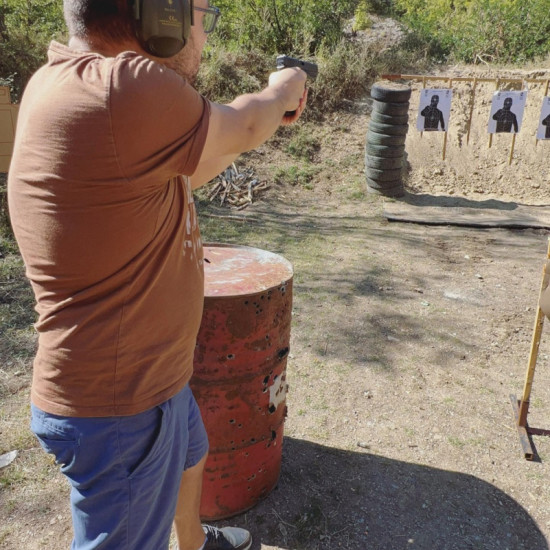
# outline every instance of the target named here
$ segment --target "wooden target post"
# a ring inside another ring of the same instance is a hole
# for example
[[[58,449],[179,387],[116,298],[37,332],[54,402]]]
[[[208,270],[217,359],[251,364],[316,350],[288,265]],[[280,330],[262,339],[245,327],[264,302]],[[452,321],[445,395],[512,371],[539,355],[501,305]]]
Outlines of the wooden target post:
[[[492,147],[493,137],[493,133],[490,133],[489,136],[489,140],[488,147],[490,148]],[[499,89],[500,80],[498,78],[495,82],[495,91],[498,91]]]
[[[422,79],[423,89],[426,89],[426,77],[423,77]],[[423,135],[423,131],[420,132],[420,136],[422,139]]]
[[[550,87],[550,80],[546,80],[546,84],[545,88],[544,97],[546,97],[548,96],[548,92]],[[538,136],[535,141],[535,146],[538,146],[539,138],[538,140]]]
[[[476,89],[477,83],[478,82],[477,78],[474,78],[473,81],[471,98],[471,102],[469,115],[468,126],[467,139],[466,143],[469,144],[471,129],[475,100]]]
[[[513,159],[513,155],[515,147],[516,138],[517,134],[515,132],[513,135],[511,147],[508,164],[511,165]],[[527,85],[524,81],[522,84],[524,88],[527,88]]]
[[[448,136],[448,125],[447,123],[444,134],[444,139],[442,156],[442,160],[445,160],[446,156],[446,151]],[[448,86],[452,91],[452,78],[449,78],[448,82]]]
[[[540,303],[543,292],[548,286],[550,279],[550,238],[549,241],[546,262],[544,266],[541,286],[537,305],[537,309],[531,345],[522,397],[519,401],[512,393],[510,397],[515,424],[518,431],[520,442],[524,455],[527,460],[533,460],[535,452],[529,435],[539,435],[550,436],[550,430],[530,427],[527,422],[530,399],[539,349],[543,328],[545,315],[540,307]]]

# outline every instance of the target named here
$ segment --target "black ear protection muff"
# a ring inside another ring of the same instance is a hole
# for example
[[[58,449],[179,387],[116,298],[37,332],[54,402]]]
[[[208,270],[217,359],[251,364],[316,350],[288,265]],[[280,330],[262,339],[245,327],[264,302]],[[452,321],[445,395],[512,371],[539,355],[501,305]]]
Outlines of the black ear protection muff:
[[[190,34],[193,23],[194,9],[193,0],[133,0],[133,11],[136,22],[137,35],[143,48],[152,55],[163,58],[171,57],[179,52],[186,44]]]

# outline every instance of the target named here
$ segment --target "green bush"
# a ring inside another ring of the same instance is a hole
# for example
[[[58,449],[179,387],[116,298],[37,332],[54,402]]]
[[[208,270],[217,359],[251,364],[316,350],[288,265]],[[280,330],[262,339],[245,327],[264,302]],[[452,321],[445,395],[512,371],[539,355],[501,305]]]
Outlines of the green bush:
[[[321,118],[324,114],[346,105],[350,101],[367,95],[373,80],[381,73],[399,71],[410,62],[418,67],[417,45],[404,51],[396,48],[383,53],[378,50],[359,41],[351,41],[343,39],[332,49],[323,46],[319,49],[315,59],[319,66],[319,74],[316,81],[308,80],[309,95],[308,106],[303,116],[305,120]],[[268,76],[275,66],[275,56],[255,51],[239,50],[237,46],[228,50],[218,43],[209,49],[206,62],[202,64],[196,87],[206,96],[215,101],[229,101],[238,94],[256,91],[266,85]]]
[[[309,98],[309,105],[322,113],[333,110],[348,100],[352,100],[367,93],[376,74],[377,53],[361,42],[351,42],[343,39],[333,51],[323,47],[319,50],[317,59],[319,63],[320,69],[318,78],[311,90]]]
[[[201,65],[196,85],[200,92],[210,99],[224,103],[231,101],[238,95],[260,91],[267,84],[266,75],[275,69],[275,59],[259,52],[239,50],[235,48],[227,49],[220,44],[215,47],[208,47],[205,53],[205,59]]]
[[[239,1],[230,0],[217,0],[216,4],[222,11],[217,39],[226,44],[231,41],[248,50],[254,50],[273,55],[278,54],[314,55],[321,45],[335,47],[340,40],[344,22],[352,16],[357,0],[341,0],[337,2],[330,0],[246,0]]]
[[[0,80],[3,85],[9,85],[12,91],[12,100],[17,100],[31,75],[45,62],[47,47],[51,39],[60,38],[66,33],[62,10],[62,2],[55,0],[0,0]]]
[[[369,16],[369,2],[366,0],[360,0],[357,7],[355,11],[354,20],[352,30],[355,32],[365,30],[371,27],[372,22]]]
[[[468,62],[488,61],[503,62],[522,62],[546,55],[550,52],[550,21],[548,0],[395,0],[395,5],[407,23],[426,40],[439,45],[440,50],[445,56]]]
[[[388,15],[392,13],[394,0],[360,0],[360,3],[365,2],[368,12],[380,15]]]

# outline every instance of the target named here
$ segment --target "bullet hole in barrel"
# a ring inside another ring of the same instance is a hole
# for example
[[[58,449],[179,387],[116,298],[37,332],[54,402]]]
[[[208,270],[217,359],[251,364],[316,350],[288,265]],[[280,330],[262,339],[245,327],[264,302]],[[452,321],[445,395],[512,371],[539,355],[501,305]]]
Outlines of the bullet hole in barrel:
[[[266,385],[268,384],[269,380],[269,376],[266,376],[263,381],[263,384]]]
[[[279,359],[283,359],[289,352],[289,347],[282,348],[284,349],[279,350],[278,355]]]
[[[256,475],[254,474],[248,478],[248,481],[253,481],[256,477]]]
[[[253,443],[257,442],[256,441],[256,439],[255,438],[251,438],[250,442]]]
[[[244,302],[245,305],[248,305],[249,303],[248,299],[247,301],[246,299]]]
[[[271,435],[271,437],[272,441],[276,439],[277,436],[276,431],[272,430]]]
[[[229,422],[230,424],[234,424],[235,422],[235,420],[234,419],[230,419]]]
[[[233,360],[235,357],[235,355],[233,354],[228,354],[227,357],[228,360]]]
[[[238,423],[238,428],[241,429],[242,429],[243,426],[241,422],[239,425]]]
[[[268,409],[270,414],[274,414],[276,412],[276,408],[274,404],[271,404]]]
[[[266,388],[264,388],[262,392],[265,393],[267,393],[268,389]]]

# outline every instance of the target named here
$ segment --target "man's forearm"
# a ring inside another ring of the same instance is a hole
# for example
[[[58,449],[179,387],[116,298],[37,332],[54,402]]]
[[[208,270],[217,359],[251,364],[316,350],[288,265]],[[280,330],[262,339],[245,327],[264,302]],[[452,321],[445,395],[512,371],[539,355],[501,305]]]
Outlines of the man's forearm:
[[[286,104],[276,90],[268,87],[258,93],[254,94],[247,94],[236,98],[229,106],[237,110],[241,115],[241,123],[246,132],[243,136],[243,141],[241,147],[243,152],[254,149],[262,144],[273,135],[280,125],[286,111]]]
[[[286,69],[278,73],[273,73],[270,77],[270,83],[265,89],[258,93],[241,95],[227,105],[211,103],[210,116],[208,133],[201,158],[201,162],[207,162],[211,160],[239,154],[254,149],[266,141],[277,129],[282,124],[285,112],[297,108],[303,93],[306,75],[299,69]],[[300,108],[296,117],[301,113]]]

